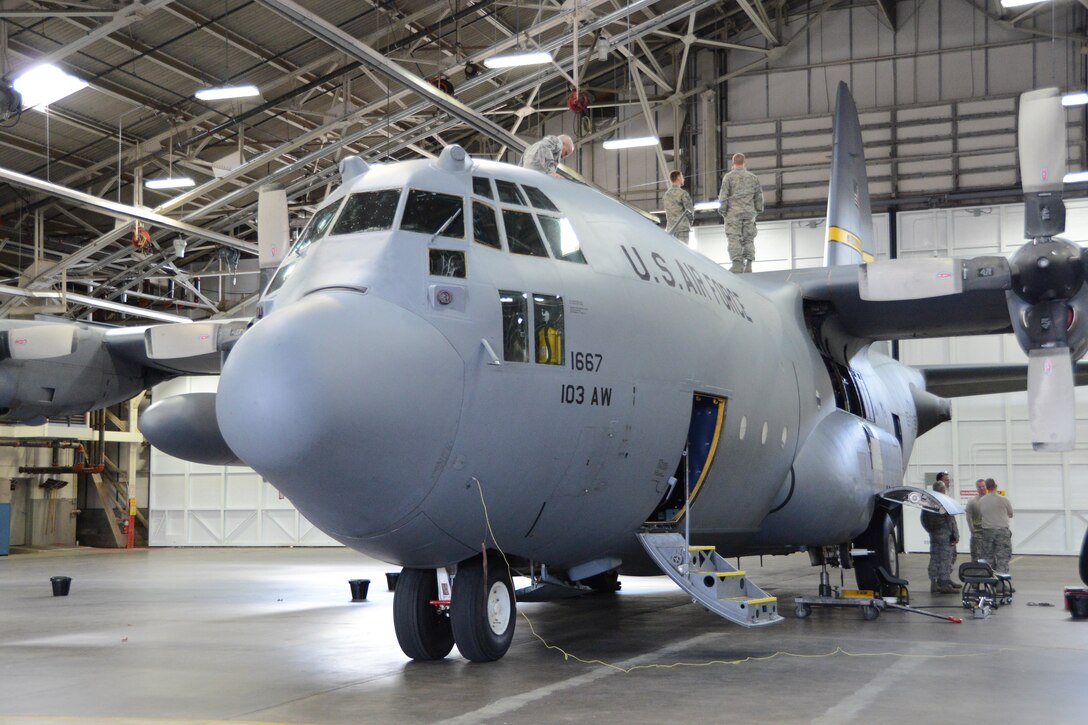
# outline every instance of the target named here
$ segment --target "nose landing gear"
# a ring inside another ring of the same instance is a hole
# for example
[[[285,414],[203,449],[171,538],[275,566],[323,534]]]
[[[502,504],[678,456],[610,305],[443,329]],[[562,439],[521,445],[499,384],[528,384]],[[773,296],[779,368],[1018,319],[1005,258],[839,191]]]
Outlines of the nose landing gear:
[[[504,656],[512,642],[516,617],[516,604],[512,582],[504,562],[497,556],[488,558],[487,565],[480,555],[459,564],[449,600],[439,600],[436,570],[405,568],[401,573],[394,596],[394,625],[401,650],[413,660],[422,661],[442,659],[450,652],[454,643],[465,658],[475,662],[495,661]]]

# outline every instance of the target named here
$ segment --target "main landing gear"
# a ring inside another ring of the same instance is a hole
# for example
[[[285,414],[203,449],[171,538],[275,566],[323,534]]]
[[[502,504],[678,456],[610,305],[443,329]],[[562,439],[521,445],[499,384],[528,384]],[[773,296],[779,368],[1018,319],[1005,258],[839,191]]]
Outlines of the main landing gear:
[[[413,660],[422,661],[442,659],[450,652],[454,643],[465,658],[477,662],[495,661],[504,656],[512,641],[516,617],[516,605],[513,585],[503,559],[490,551],[485,564],[485,557],[477,556],[459,564],[448,600],[439,596],[439,571],[406,568],[402,571],[394,595],[394,624],[397,638],[403,652]]]

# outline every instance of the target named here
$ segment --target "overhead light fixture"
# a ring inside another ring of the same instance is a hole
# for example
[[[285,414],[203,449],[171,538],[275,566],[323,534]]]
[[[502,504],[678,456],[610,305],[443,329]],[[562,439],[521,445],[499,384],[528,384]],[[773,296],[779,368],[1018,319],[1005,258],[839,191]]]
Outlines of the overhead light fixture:
[[[191,187],[195,185],[195,181],[189,177],[177,177],[169,176],[145,180],[145,187],[152,189],[167,189]]]
[[[1063,106],[1075,106],[1088,104],[1088,93],[1084,92],[1074,92],[1074,93],[1063,94],[1061,101]]]
[[[255,85],[248,85],[216,87],[199,89],[194,95],[198,99],[204,101],[214,101],[257,96],[261,93]]]
[[[1063,178],[1063,183],[1079,183],[1088,182],[1088,171],[1081,171],[1077,172],[1071,172],[1066,174]]]
[[[603,148],[611,150],[624,149],[658,145],[659,141],[658,137],[654,136],[621,139],[612,139],[603,142]]]
[[[699,211],[704,211],[720,209],[722,203],[718,200],[702,202],[694,204],[694,210]]]
[[[13,87],[21,95],[23,108],[40,110],[88,86],[88,84],[80,79],[65,72],[55,65],[45,64],[31,68],[14,80]]]
[[[1001,0],[1002,7],[1009,8],[1038,4],[1046,0]]]
[[[505,68],[523,66],[547,64],[553,61],[552,53],[541,51],[522,51],[498,55],[487,58],[482,63],[487,67],[493,69]]]

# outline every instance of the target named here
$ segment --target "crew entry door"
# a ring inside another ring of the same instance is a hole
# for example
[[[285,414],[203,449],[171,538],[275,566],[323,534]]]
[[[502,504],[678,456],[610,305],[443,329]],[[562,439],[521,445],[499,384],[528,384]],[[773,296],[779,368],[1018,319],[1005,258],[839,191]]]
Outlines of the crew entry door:
[[[689,504],[695,500],[711,470],[724,424],[726,407],[725,398],[695,392],[693,396],[691,414],[686,445],[670,485],[647,523],[652,524],[675,524],[681,521]]]

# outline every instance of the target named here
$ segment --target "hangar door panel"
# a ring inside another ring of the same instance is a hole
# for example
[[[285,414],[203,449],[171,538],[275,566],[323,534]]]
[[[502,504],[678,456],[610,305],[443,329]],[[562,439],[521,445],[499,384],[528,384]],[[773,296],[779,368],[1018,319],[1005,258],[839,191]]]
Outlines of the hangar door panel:
[[[336,542],[314,527],[277,490],[248,467],[200,465],[174,458],[152,447],[150,457],[149,511],[149,546],[340,546]],[[154,400],[189,392],[214,392],[218,377],[177,378],[153,389]]]

